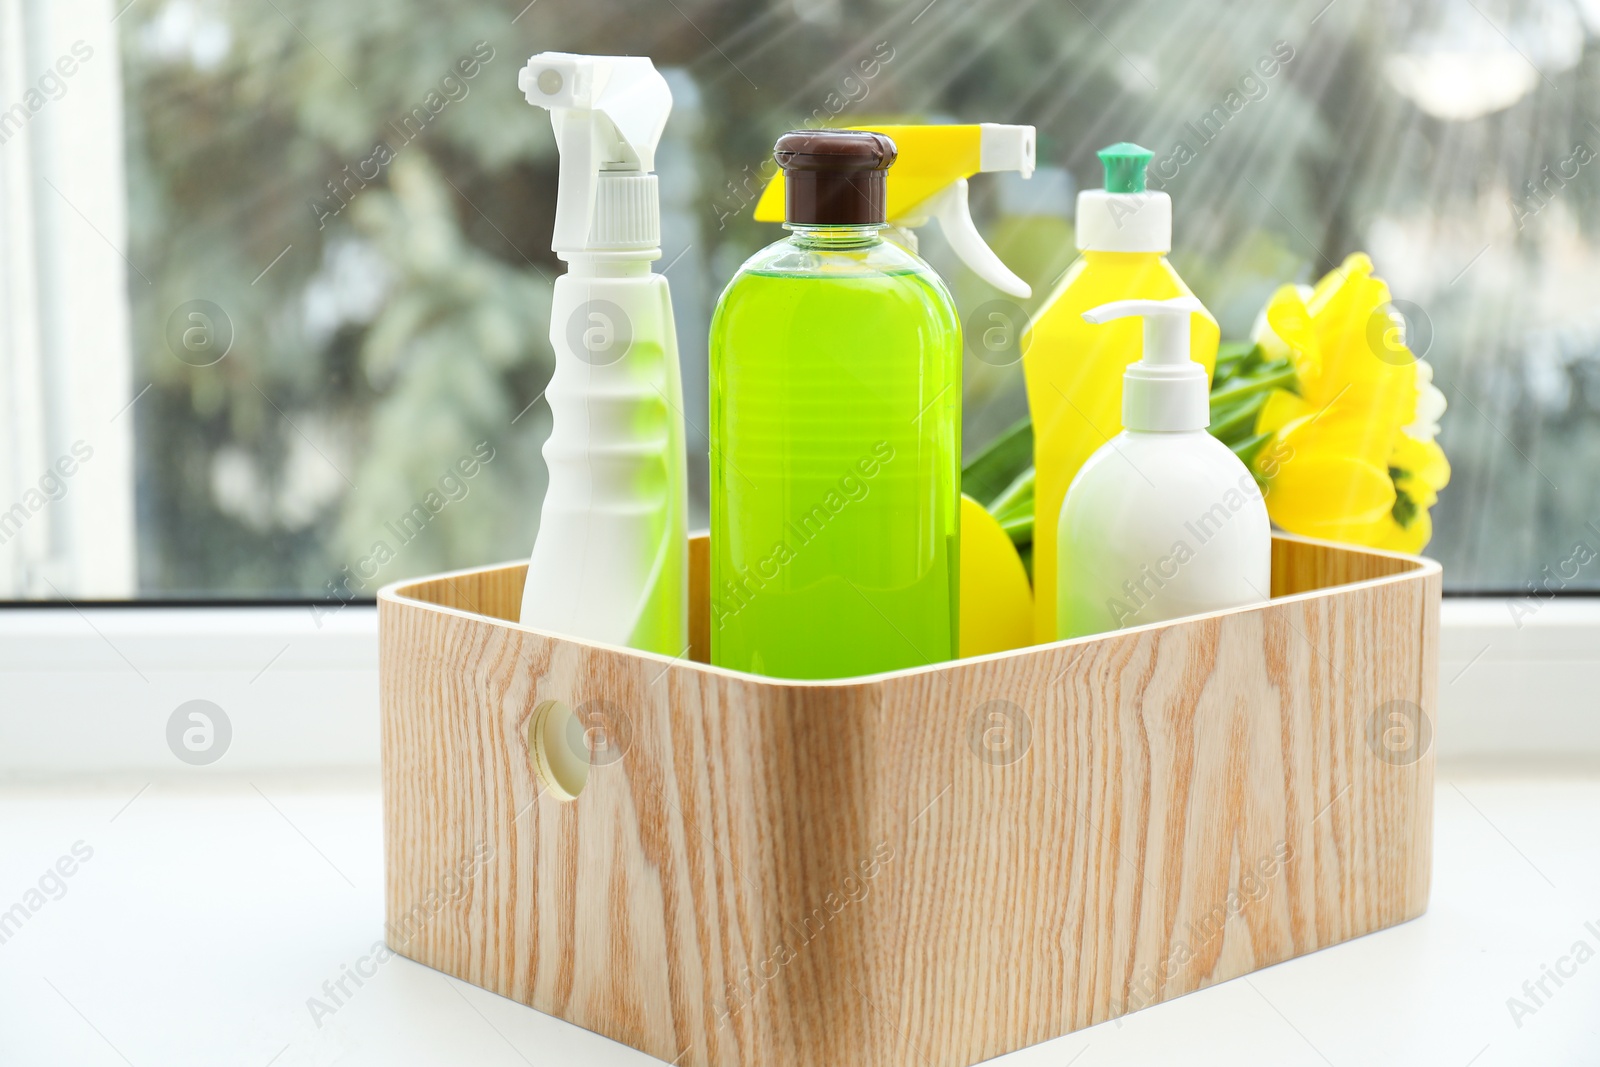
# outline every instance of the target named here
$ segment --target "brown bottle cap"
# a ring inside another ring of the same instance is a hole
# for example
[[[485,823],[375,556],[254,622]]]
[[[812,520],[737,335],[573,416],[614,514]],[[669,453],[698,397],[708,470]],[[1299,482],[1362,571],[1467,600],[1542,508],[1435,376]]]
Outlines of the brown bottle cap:
[[[886,221],[886,172],[896,159],[897,148],[888,136],[870,131],[834,130],[799,130],[784,134],[776,142],[773,156],[785,174],[786,201],[784,214],[789,224],[812,225],[858,225],[881,224]]]

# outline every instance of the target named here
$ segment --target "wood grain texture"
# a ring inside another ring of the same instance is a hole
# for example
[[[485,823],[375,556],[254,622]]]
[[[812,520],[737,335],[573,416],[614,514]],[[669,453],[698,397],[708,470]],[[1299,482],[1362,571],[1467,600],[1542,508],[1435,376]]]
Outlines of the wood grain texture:
[[[1435,710],[1440,572],[1433,562],[1278,537],[1269,605],[840,683],[785,683],[543,634],[515,626],[522,567],[493,568],[390,587],[379,595],[389,944],[399,953],[672,1062],[709,1067],[965,1066],[1419,915],[1426,907],[1431,867],[1433,752],[1425,737]],[[543,793],[525,742],[526,724],[545,700],[562,700],[605,729],[606,755],[574,802]],[[704,599],[704,549],[690,577]],[[703,605],[695,651],[706,647]]]

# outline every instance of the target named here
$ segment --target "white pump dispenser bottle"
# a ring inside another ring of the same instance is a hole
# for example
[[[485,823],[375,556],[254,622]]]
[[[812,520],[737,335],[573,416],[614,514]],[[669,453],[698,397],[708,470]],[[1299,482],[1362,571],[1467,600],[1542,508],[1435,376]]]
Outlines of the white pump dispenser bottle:
[[[1144,316],[1143,359],[1128,366],[1124,379],[1122,432],[1095,452],[1072,481],[1059,516],[1058,636],[1071,638],[1265,601],[1270,591],[1271,531],[1264,500],[1252,473],[1228,447],[1209,434],[1209,394],[1205,367],[1189,358],[1190,315],[1204,310],[1194,297],[1163,300],[1127,300],[1105,304],[1084,313],[1085,320],[1097,324],[1128,316]]]
[[[659,201],[652,160],[672,103],[670,88],[648,58],[593,56],[548,52],[533,56],[519,73],[519,87],[531,104],[549,109],[561,157],[552,248],[569,268],[555,283],[549,332],[557,363],[546,393],[553,415],[553,430],[544,448],[550,479],[523,592],[521,623],[539,629],[676,656],[687,652],[687,481],[680,368],[667,280],[649,267],[660,255]]]

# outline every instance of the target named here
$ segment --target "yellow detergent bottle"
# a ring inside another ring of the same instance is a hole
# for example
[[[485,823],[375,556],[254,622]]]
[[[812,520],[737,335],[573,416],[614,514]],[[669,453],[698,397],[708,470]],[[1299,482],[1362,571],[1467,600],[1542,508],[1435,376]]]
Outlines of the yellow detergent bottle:
[[[1171,200],[1164,192],[1145,190],[1145,172],[1153,153],[1136,145],[1121,142],[1098,152],[1105,170],[1105,189],[1079,191],[1076,213],[1076,238],[1081,255],[1066,271],[1032,321],[1023,366],[1034,432],[1036,480],[1033,555],[1033,589],[1049,591],[1057,585],[1057,526],[1063,499],[1076,474],[1093,453],[1123,429],[1121,418],[1122,383],[1126,367],[1142,357],[1142,326],[1132,318],[1095,325],[1084,320],[1083,312],[1107,302],[1132,299],[1165,300],[1193,294],[1165,257],[1171,246]],[[1204,308],[1191,316],[1190,354],[1211,376],[1219,340],[1219,326]],[[1037,594],[1034,599],[1034,641],[1055,641],[1058,632],[1055,597]],[[1129,467],[1128,478],[1139,478],[1138,470]]]

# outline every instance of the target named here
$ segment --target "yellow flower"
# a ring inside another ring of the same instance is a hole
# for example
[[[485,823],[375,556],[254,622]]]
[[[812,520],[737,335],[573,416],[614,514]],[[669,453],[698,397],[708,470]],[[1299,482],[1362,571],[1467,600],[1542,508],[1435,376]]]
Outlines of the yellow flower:
[[[1275,389],[1256,420],[1256,432],[1274,435],[1255,456],[1271,518],[1280,527],[1294,533],[1414,553],[1432,537],[1429,510],[1449,478],[1449,464],[1434,439],[1445,399],[1433,385],[1431,368],[1407,348],[1403,321],[1392,311],[1388,286],[1373,274],[1369,257],[1357,252],[1310,290],[1285,285],[1269,299],[1255,337],[1270,357],[1287,357],[1296,376],[1296,390]]]

